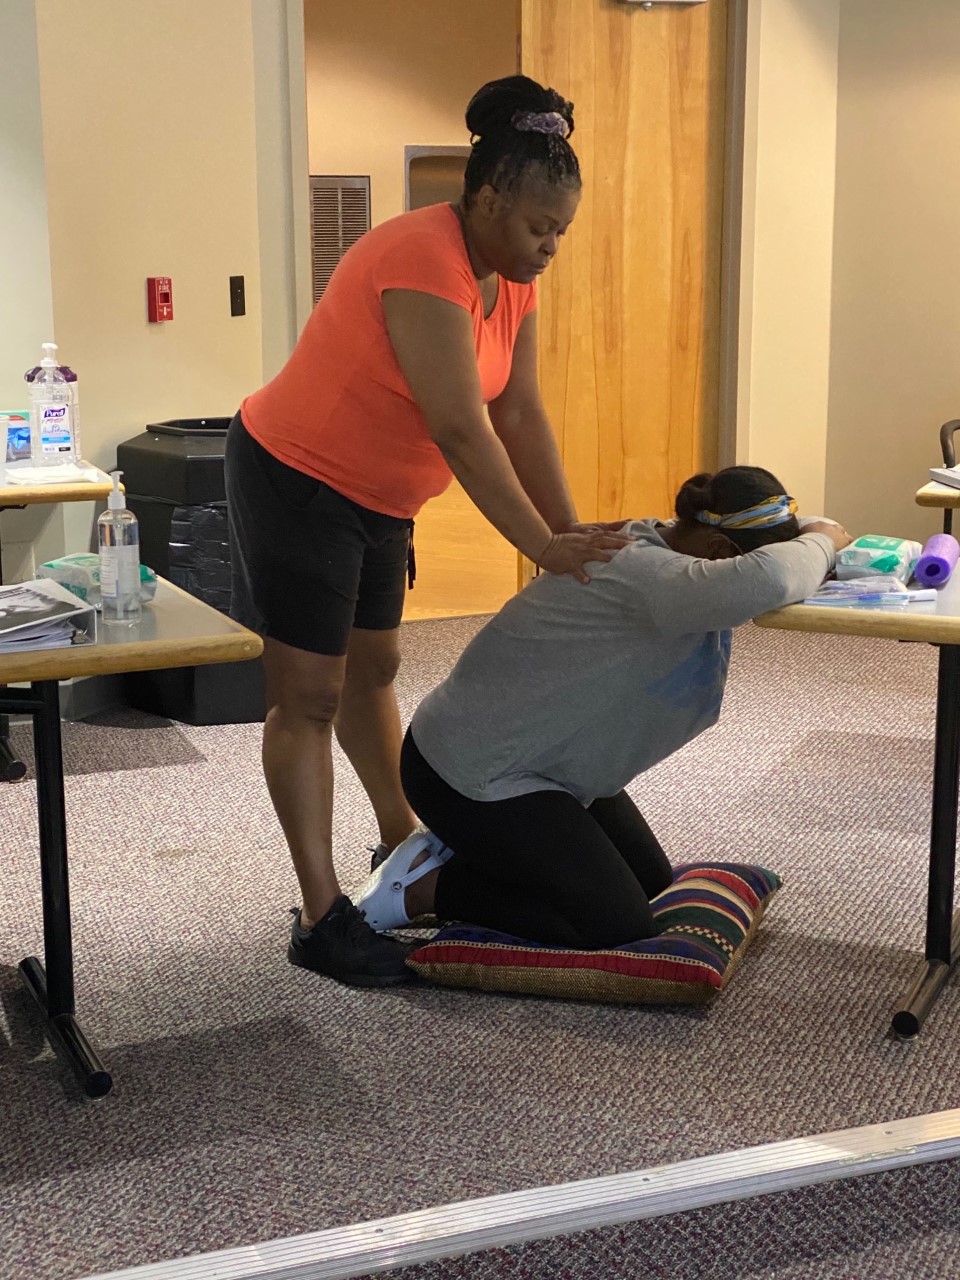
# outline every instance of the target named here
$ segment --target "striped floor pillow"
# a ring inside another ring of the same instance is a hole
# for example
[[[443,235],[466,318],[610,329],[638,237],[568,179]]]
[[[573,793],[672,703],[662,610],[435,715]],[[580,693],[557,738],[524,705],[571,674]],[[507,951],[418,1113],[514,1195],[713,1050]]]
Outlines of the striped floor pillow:
[[[709,1002],[725,987],[761,921],[768,902],[781,885],[779,875],[763,867],[725,863],[700,863],[676,868],[674,882],[650,904],[662,931],[655,937],[605,950],[577,950],[530,942],[482,928],[458,925],[447,926],[409,956],[407,962],[422,978],[445,986],[629,1004],[701,1004]]]

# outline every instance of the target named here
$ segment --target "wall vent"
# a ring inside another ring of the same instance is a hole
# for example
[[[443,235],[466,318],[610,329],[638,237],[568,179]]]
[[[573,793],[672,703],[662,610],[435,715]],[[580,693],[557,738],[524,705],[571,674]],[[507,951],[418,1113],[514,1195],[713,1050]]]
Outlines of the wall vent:
[[[310,188],[312,267],[312,293],[314,305],[323,294],[337,265],[346,252],[371,226],[369,177],[320,176],[310,175]]]

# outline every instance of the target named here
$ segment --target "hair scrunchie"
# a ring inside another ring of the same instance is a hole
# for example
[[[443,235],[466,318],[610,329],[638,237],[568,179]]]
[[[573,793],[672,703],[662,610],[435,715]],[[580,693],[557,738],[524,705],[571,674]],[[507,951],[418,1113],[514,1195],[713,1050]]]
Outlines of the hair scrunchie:
[[[534,132],[545,134],[557,135],[564,139],[570,134],[570,125],[559,111],[538,112],[522,111],[516,111],[511,119],[511,124],[514,129],[521,132]]]

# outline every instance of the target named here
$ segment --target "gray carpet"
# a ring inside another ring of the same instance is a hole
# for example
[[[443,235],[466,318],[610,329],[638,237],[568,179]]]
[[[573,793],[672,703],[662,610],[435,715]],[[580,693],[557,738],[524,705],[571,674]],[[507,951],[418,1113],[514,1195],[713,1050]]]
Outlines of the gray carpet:
[[[722,725],[639,781],[635,794],[671,856],[761,860],[787,880],[731,987],[710,1011],[602,1007],[417,988],[372,993],[350,990],[288,967],[283,953],[296,886],[259,774],[259,726],[184,728],[127,712],[65,727],[79,1012],[116,1074],[115,1092],[100,1103],[83,1102],[46,1047],[14,971],[19,957],[41,949],[33,787],[3,788],[0,840],[0,1092],[6,1111],[0,1148],[0,1278],[53,1280],[334,1226],[465,1198],[633,1169],[780,1139],[939,1110],[957,1104],[960,993],[952,980],[918,1042],[906,1046],[886,1038],[890,1009],[911,979],[922,933],[935,674],[933,649],[880,642],[783,635],[746,627],[738,636]],[[409,624],[401,692],[405,716],[450,665],[477,622]],[[348,888],[361,881],[375,832],[355,780],[342,767],[336,817],[342,880]]]
[[[960,1162],[946,1162],[814,1187],[611,1228],[580,1233],[377,1274],[376,1280],[868,1280],[954,1280],[960,1272]]]

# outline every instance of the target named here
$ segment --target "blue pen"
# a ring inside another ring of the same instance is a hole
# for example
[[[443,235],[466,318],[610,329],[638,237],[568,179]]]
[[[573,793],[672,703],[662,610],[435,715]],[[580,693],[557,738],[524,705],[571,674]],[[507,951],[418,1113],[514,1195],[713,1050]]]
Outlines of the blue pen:
[[[803,604],[835,608],[854,608],[864,603],[868,607],[884,604],[898,604],[903,606],[907,604],[908,598],[905,594],[895,593],[876,593],[871,596],[856,596],[837,593],[809,597],[804,599]]]
[[[894,605],[905,606],[911,603],[936,600],[938,592],[934,589],[921,589],[902,592],[883,592],[865,593],[857,595],[835,592],[806,598],[803,603],[831,607],[854,607],[858,605]]]
[[[903,602],[910,603],[934,600],[938,597],[936,589],[925,589],[909,590],[904,593],[890,593],[884,592],[868,593],[855,597],[862,602]]]

